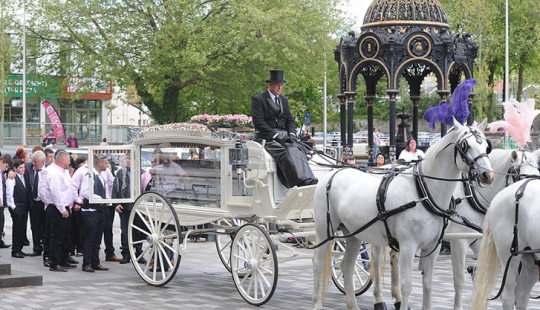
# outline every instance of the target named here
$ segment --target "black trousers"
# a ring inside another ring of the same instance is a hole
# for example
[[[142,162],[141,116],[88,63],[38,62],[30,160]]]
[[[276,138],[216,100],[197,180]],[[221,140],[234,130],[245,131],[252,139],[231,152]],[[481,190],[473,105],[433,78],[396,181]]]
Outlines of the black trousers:
[[[3,205],[1,208],[0,206],[0,245],[6,244],[5,243],[3,240],[4,230],[5,219],[4,210],[5,209]]]
[[[115,206],[105,206],[104,209],[104,225],[103,238],[105,246],[105,252],[106,258],[110,257],[115,256],[115,249],[113,243],[113,225],[115,214]]]
[[[68,250],[68,236],[69,218],[63,218],[62,215],[55,205],[49,204],[46,210],[47,217],[49,218],[48,228],[50,233],[49,252],[50,265],[52,266],[67,262]]]
[[[104,212],[103,207],[97,207],[90,204],[90,208],[97,209],[96,211],[80,211],[84,224],[84,232],[83,261],[83,265],[100,265],[99,253],[101,241],[103,235],[104,223]]]
[[[275,159],[278,170],[278,177],[280,181],[285,187],[290,188],[302,184],[303,182],[316,179],[308,163],[306,154],[302,146],[296,141],[279,142],[277,141],[267,141],[265,145],[266,151]]]
[[[78,211],[72,210],[69,231],[69,237],[70,243],[69,252],[74,254],[83,252],[84,232],[85,231],[84,224],[82,216],[82,211]]]
[[[30,219],[32,235],[33,251],[36,252],[43,252],[43,242],[45,233],[46,217],[43,201],[33,201],[32,206],[30,210]]]
[[[12,230],[12,253],[16,253],[22,251],[24,243],[26,237],[26,233],[28,217],[28,210],[26,205],[17,205],[15,209],[8,208],[11,215],[13,223]]]
[[[131,212],[131,205],[129,209],[125,206],[122,213],[120,213],[121,235],[121,241],[122,249],[121,253],[123,257],[130,257],[128,241],[129,219]],[[133,229],[133,241],[139,241],[144,239],[146,237],[141,232],[136,229]],[[137,215],[134,219],[134,225],[141,228],[145,228],[144,223],[141,218]],[[138,254],[142,253],[142,244],[138,244],[134,245],[135,249],[135,253]]]

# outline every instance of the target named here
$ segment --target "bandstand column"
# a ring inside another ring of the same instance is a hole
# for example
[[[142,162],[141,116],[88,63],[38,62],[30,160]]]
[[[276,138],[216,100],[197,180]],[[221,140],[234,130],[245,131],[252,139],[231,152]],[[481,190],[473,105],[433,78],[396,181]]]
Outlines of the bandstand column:
[[[350,92],[345,92],[345,94],[347,98],[347,138],[346,143],[343,148],[344,156],[352,156],[353,154],[353,114],[354,100],[356,95],[356,91],[348,91]],[[343,136],[343,131],[342,134]]]
[[[410,95],[410,99],[412,100],[413,104],[413,124],[412,122],[413,130],[413,136],[416,141],[418,141],[418,137],[419,127],[418,125],[419,121],[419,107],[420,95]]]
[[[386,90],[389,97],[389,109],[390,114],[389,131],[390,139],[389,154],[389,158],[391,162],[395,161],[396,157],[396,97],[400,90]]]
[[[368,121],[368,166],[374,166],[376,165],[374,157],[373,158],[374,153],[373,148],[374,150],[374,145],[373,132],[374,128],[373,121],[374,123],[373,114],[373,104],[375,97],[374,95],[367,95],[364,97],[367,103]]]
[[[346,106],[347,96],[343,94],[344,95],[338,95],[338,97],[340,101],[340,137],[341,145],[344,146],[346,141]]]

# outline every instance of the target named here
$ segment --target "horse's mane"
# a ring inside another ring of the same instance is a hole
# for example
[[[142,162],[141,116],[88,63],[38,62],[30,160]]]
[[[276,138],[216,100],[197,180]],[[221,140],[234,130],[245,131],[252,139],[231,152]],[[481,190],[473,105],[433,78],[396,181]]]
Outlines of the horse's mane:
[[[510,165],[511,159],[511,150],[501,149],[494,149],[489,156],[493,171],[502,172],[506,172],[508,169]]]

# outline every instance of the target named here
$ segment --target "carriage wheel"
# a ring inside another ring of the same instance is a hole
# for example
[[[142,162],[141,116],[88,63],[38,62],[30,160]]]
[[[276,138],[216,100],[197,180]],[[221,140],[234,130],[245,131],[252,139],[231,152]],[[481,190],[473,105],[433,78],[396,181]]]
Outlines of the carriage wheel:
[[[258,306],[265,304],[272,296],[276,287],[278,274],[277,257],[274,245],[266,231],[256,224],[244,224],[237,232],[233,239],[231,250],[231,256],[230,260],[233,279],[236,287],[241,296],[250,304]]]
[[[182,242],[182,236],[177,214],[174,209],[166,198],[160,194],[153,192],[146,192],[137,198],[132,209],[129,220],[128,233],[128,242],[130,255],[135,269],[141,278],[147,283],[154,286],[162,286],[168,283],[175,275],[178,269],[181,257],[180,252],[180,246]]]
[[[363,259],[360,254],[367,253],[369,245],[366,245],[366,249],[362,248],[355,263],[355,267],[353,277],[354,291],[356,296],[362,295],[364,293],[368,290],[372,283],[370,271],[367,267],[369,263],[369,259]],[[332,279],[335,285],[341,292],[345,294],[343,274],[341,268],[341,264],[343,260],[343,255],[345,251],[345,247],[346,241],[344,240],[336,239],[332,244]]]
[[[216,234],[215,242],[218,255],[221,261],[227,270],[231,273],[230,258],[230,254],[232,242],[233,234]],[[216,225],[217,231],[221,227],[239,227],[247,223],[247,221],[243,219],[237,219],[233,218],[231,219],[222,219],[217,221]]]

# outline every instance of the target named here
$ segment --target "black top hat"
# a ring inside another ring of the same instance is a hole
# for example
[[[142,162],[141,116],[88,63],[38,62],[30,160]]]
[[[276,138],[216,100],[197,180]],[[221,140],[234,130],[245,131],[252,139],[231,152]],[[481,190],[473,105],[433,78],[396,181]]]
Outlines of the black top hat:
[[[265,81],[267,82],[280,83],[286,83],[286,81],[284,79],[284,71],[282,70],[270,70],[269,73],[269,79]]]

